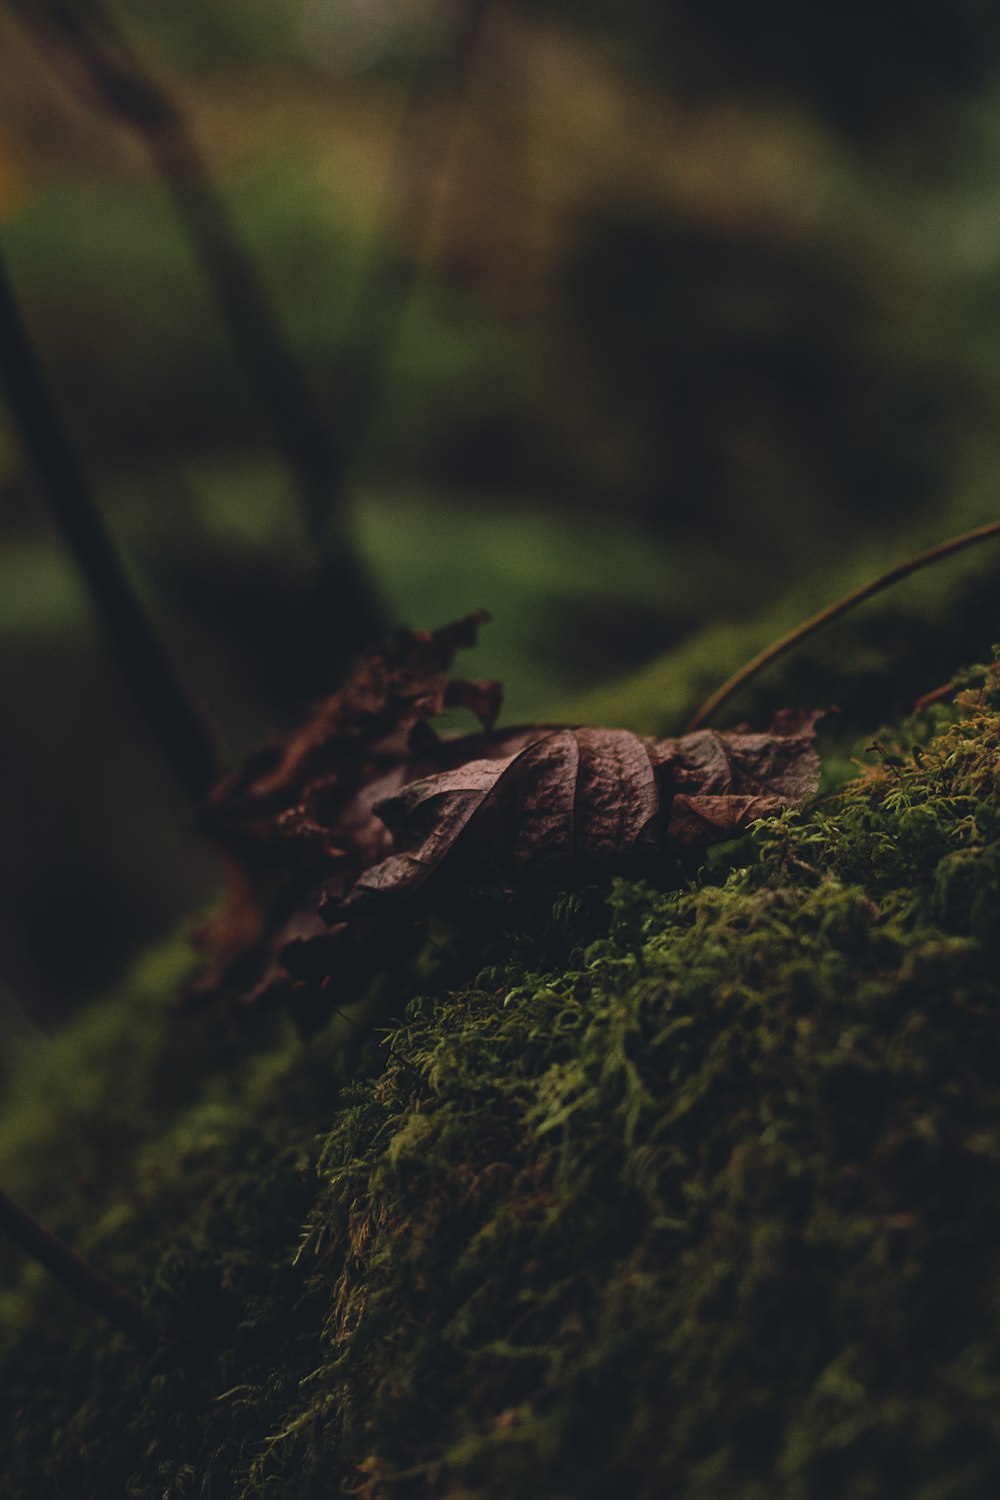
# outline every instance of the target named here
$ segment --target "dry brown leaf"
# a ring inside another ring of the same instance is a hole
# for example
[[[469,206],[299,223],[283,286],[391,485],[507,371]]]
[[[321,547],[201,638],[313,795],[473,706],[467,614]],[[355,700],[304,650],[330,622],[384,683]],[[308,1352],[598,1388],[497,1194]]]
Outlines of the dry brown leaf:
[[[421,915],[437,898],[538,881],[569,884],[619,871],[653,872],[679,850],[731,838],[756,820],[804,799],[818,784],[819,762],[813,743],[816,713],[785,710],[765,733],[708,730],[661,742],[623,730],[545,726],[492,730],[501,694],[496,683],[452,682],[447,673],[455,648],[473,643],[481,614],[435,632],[407,632],[362,661],[351,681],[282,747],[258,756],[217,788],[205,818],[206,829],[240,862],[240,876],[230,908],[206,935],[218,962],[202,988],[242,990],[245,999],[282,998],[312,1025],[387,960],[387,942],[397,956],[419,939]],[[427,720],[458,704],[474,710],[485,731],[453,739],[439,739]]]

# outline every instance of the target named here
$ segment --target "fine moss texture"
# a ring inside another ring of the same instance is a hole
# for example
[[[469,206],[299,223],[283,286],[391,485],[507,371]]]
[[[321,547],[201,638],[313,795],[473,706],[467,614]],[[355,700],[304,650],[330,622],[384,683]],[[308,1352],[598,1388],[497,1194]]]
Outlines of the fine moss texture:
[[[0,1132],[1,1182],[148,1300],[164,1331],[160,1349],[142,1356],[4,1249],[0,1379],[7,1496],[186,1500],[321,1497],[594,1500],[610,1495],[718,1500],[990,1500],[1000,1485],[1000,670],[974,673],[956,711],[939,706],[882,743],[877,768],[808,809],[759,824],[680,891],[628,883],[558,898],[543,921],[526,912],[491,939],[481,972],[442,992],[433,976],[392,1025],[370,1032],[344,1019],[304,1045],[276,1018],[236,1041],[219,1016],[179,1017],[168,1007],[187,958],[169,953],[21,1068]]]

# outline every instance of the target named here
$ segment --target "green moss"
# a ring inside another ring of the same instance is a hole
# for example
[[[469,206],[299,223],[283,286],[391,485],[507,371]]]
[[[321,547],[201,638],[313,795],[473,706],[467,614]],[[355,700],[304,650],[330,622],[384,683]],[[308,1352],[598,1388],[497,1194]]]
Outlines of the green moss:
[[[812,809],[759,824],[682,892],[619,881],[605,901],[592,892],[559,898],[547,922],[494,936],[481,973],[458,989],[413,998],[392,1030],[349,1045],[350,1026],[303,1047],[276,1021],[235,1046],[212,1017],[182,1020],[165,1009],[181,960],[94,1011],[27,1068],[0,1135],[1,1179],[145,1294],[166,1328],[162,1349],[144,1360],[10,1257],[0,1388],[11,1456],[5,1495],[205,1497],[449,1496],[449,1500],[590,1500],[610,1494],[737,1500],[984,1500],[1000,1491],[1000,798],[1000,675],[980,671],[957,720],[942,710],[883,739],[883,763]]]

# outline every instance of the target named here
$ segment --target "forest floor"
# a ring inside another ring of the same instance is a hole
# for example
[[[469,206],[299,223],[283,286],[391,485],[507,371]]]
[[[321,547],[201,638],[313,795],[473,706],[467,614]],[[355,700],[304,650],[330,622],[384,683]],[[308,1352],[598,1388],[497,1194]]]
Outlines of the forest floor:
[[[0,1392],[8,1495],[93,1497],[428,1496],[594,1500],[609,1493],[802,1500],[985,1500],[1000,1484],[998,1275],[1000,1116],[996,907],[1000,885],[1000,680],[997,667],[969,672],[963,692],[884,733],[870,769],[723,847],[682,888],[624,881],[558,898],[541,920],[497,924],[464,978],[449,970],[438,939],[417,963],[403,1010],[373,1031],[341,1017],[306,1044],[278,1014],[255,1018],[237,1042],[223,1013],[177,1014],[171,1002],[192,961],[183,945],[153,953],[124,986],[23,1061],[0,1133],[0,1181],[146,1300],[163,1334],[153,1353],[140,1353],[5,1249]]]

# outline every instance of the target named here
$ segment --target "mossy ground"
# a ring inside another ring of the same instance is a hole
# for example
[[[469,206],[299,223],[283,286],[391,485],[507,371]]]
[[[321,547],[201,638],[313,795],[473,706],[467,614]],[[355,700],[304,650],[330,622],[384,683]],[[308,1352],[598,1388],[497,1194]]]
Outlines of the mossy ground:
[[[161,1349],[141,1357],[11,1252],[4,1251],[0,1388],[6,1497],[387,1497],[570,1500],[671,1495],[689,1500],[986,1500],[1000,1492],[1000,681],[995,668],[968,691],[959,718],[940,708],[899,735],[875,772],[804,811],[760,824],[680,891],[630,883],[558,899],[548,918],[495,933],[481,972],[459,986],[413,998],[394,1026],[368,1035],[344,1020],[305,1046],[276,1018],[234,1044],[221,1017],[179,1018],[167,1004],[187,959],[170,952],[23,1066],[0,1129],[1,1182],[150,1301],[165,1330]]]

